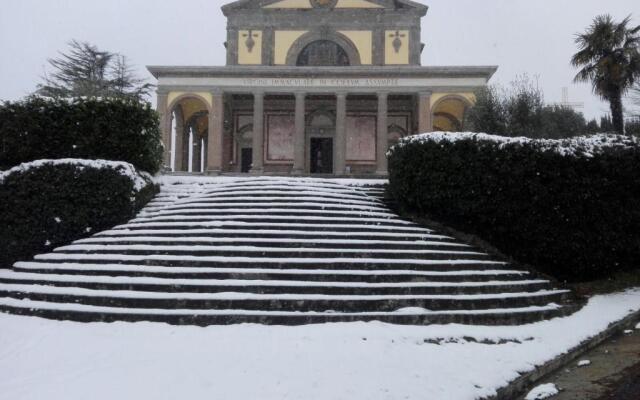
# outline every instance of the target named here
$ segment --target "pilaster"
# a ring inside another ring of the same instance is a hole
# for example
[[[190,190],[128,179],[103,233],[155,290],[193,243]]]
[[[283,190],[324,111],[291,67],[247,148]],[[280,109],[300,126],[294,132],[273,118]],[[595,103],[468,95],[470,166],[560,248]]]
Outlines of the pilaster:
[[[172,125],[171,110],[168,109],[168,92],[158,91],[157,94],[157,111],[159,115],[163,147],[163,169],[166,173],[171,171],[171,141]]]
[[[305,165],[305,148],[306,134],[305,127],[305,107],[306,93],[298,92],[295,95],[295,120],[294,153],[294,158],[293,173],[299,175],[304,173]]]
[[[377,129],[376,156],[377,164],[376,173],[379,175],[388,175],[388,164],[386,154],[388,147],[388,93],[384,92],[381,92],[377,94],[378,99],[377,122]]]
[[[334,175],[341,175],[345,174],[346,166],[346,122],[347,100],[347,92],[338,92],[336,95],[336,128],[334,148]]]
[[[224,93],[221,91],[212,91],[212,108],[209,114],[209,128],[207,144],[207,164],[206,169],[208,174],[218,174],[222,172],[223,146],[224,124]]]
[[[433,126],[431,104],[431,100],[432,92],[421,92],[418,94],[419,100],[418,110],[419,114],[419,133],[425,133],[433,131]]]
[[[253,121],[253,165],[251,171],[252,174],[262,174],[264,171],[264,99],[264,92],[257,91],[253,93],[254,98]]]

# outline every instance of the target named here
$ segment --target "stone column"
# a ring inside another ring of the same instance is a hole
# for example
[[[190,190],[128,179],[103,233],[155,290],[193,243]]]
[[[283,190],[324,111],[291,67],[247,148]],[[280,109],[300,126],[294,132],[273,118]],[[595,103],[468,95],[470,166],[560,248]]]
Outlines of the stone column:
[[[160,127],[162,136],[162,140],[164,148],[163,160],[164,164],[163,169],[166,173],[171,171],[171,151],[172,153],[171,144],[172,122],[172,115],[171,110],[168,109],[169,106],[168,101],[168,93],[164,92],[158,91],[157,96],[157,110],[160,120]]]
[[[300,175],[304,173],[305,167],[305,141],[306,143],[305,105],[306,93],[298,92],[295,95],[295,121],[294,154],[293,174]]]
[[[208,174],[219,174],[222,172],[223,148],[224,124],[224,93],[221,91],[215,91],[211,93],[212,95],[212,105],[208,117],[207,161],[206,170]]]
[[[384,92],[379,92],[378,97],[377,124],[376,158],[377,162],[376,175],[388,175],[388,165],[386,155],[388,148],[388,93]]]
[[[336,104],[336,127],[334,149],[334,175],[344,175],[346,168],[346,126],[347,96],[347,92],[340,92],[336,94],[337,101]]]
[[[431,92],[422,92],[418,94],[419,98],[419,104],[418,108],[419,116],[419,133],[425,133],[433,131],[433,126],[431,104]]]
[[[184,117],[180,106],[177,106],[175,112],[176,124],[176,128],[175,147],[173,151],[175,155],[175,160],[174,171],[179,172],[183,170],[184,139],[185,133]]]
[[[262,174],[264,171],[264,163],[263,165],[264,156],[264,92],[254,92],[253,129],[253,166],[251,170],[251,174]]]

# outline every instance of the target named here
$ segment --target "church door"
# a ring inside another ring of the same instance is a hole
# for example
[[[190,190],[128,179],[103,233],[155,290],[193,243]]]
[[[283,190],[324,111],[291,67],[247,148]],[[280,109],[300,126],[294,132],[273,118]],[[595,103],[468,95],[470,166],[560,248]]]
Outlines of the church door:
[[[311,144],[310,148],[311,152],[311,158],[310,156],[311,166],[310,164],[312,174],[333,174],[333,139],[329,138],[311,138]]]
[[[241,172],[244,173],[249,173],[251,169],[253,160],[253,153],[252,148],[242,148],[241,151]]]

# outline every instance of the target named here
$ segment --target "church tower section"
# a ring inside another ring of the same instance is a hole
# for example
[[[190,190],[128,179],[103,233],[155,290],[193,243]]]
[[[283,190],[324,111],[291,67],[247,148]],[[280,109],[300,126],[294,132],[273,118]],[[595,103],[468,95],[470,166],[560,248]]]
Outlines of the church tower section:
[[[429,7],[411,1],[393,0],[242,0],[223,6],[223,12],[228,19],[227,34],[227,65],[298,66],[323,66],[327,67],[364,66],[399,66],[406,65],[419,66],[423,47],[421,40],[421,20],[426,14]]]

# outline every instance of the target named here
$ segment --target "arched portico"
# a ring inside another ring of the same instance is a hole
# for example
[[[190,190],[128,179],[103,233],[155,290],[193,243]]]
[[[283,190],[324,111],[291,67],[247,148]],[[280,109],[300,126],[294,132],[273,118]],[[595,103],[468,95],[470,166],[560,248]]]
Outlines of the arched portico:
[[[204,173],[207,169],[207,152],[209,137],[209,117],[211,112],[210,101],[199,94],[187,93],[176,97],[169,105],[168,110],[172,122],[171,127],[170,140],[164,145],[170,147],[171,156],[168,167],[175,172],[183,172]]]
[[[464,118],[467,110],[474,105],[466,98],[460,95],[447,95],[438,100],[432,107],[432,113],[433,129],[436,131],[460,131],[464,129]]]

